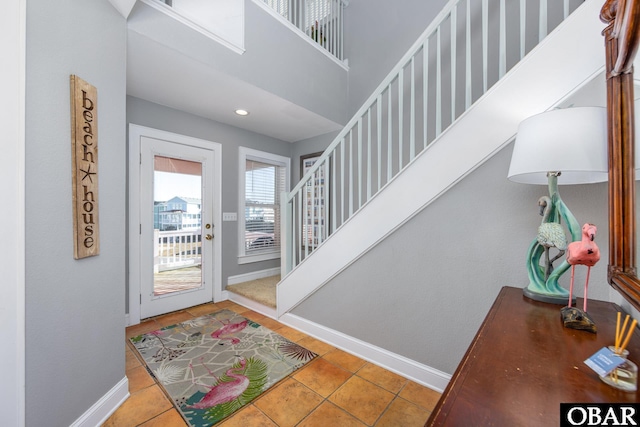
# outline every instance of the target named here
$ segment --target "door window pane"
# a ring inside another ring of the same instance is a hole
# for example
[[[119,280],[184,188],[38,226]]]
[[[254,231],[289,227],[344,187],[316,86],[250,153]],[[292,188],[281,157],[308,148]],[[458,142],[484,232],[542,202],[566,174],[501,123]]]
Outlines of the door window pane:
[[[201,203],[202,197],[202,163],[159,156],[154,156],[154,245],[154,295],[156,296],[198,288],[202,286]]]

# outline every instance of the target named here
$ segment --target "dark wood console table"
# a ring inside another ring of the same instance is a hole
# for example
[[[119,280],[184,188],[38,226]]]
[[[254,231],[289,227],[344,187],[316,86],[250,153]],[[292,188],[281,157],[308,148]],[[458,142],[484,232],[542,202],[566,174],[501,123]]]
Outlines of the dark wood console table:
[[[561,306],[534,301],[524,297],[521,288],[503,287],[428,421],[426,426],[558,426],[560,422],[560,403],[640,402],[640,392],[626,393],[608,386],[583,362],[601,348],[613,344],[615,338],[616,314],[621,308],[614,303],[588,300],[588,311],[598,327],[598,334],[564,328],[560,314]],[[640,365],[640,335],[636,329],[628,348],[630,352],[629,359]],[[582,307],[582,300],[578,298],[578,307]]]

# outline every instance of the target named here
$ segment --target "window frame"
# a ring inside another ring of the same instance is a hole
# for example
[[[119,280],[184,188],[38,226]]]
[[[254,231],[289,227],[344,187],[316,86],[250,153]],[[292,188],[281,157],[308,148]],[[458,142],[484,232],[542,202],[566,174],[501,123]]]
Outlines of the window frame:
[[[239,154],[238,219],[238,264],[244,264],[281,258],[281,247],[275,247],[271,250],[266,249],[256,253],[246,253],[245,244],[246,239],[245,228],[246,224],[245,217],[246,183],[245,179],[246,173],[246,164],[247,160],[252,160],[277,166],[284,167],[284,192],[290,191],[290,158],[271,153],[245,147],[239,147]],[[276,203],[280,205],[280,194],[276,194]],[[280,239],[281,245],[284,243]]]

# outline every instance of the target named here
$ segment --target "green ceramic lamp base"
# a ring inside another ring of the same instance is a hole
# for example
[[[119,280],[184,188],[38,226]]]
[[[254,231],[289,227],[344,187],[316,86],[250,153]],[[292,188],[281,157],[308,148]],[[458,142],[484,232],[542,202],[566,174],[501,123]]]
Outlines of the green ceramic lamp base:
[[[524,296],[530,299],[543,302],[560,305],[568,305],[568,297],[564,295],[543,294],[536,292],[532,291],[528,288],[524,288],[523,291]],[[572,305],[574,305],[576,300],[575,297],[572,297]]]

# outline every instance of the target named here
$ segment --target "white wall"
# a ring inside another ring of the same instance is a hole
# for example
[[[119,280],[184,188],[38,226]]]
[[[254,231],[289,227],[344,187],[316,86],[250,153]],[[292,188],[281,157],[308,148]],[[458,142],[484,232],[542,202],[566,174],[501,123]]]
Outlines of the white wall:
[[[64,0],[53,2],[46,0],[29,0],[27,4],[26,135],[26,406],[26,425],[69,426],[124,379],[124,318],[126,162],[125,108],[126,76],[126,21],[107,0],[84,1]],[[98,256],[77,260],[73,256],[70,108],[69,74],[75,74],[96,87],[98,92],[99,204],[101,248]]]

